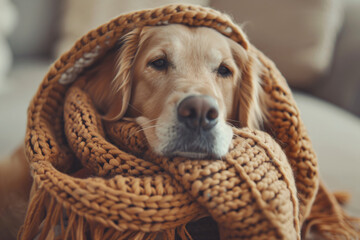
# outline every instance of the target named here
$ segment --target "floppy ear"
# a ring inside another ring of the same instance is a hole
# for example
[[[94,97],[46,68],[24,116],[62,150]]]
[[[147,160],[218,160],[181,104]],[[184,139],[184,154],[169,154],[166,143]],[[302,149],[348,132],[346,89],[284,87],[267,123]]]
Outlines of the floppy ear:
[[[120,119],[125,114],[130,100],[131,90],[131,84],[132,67],[138,47],[141,29],[137,28],[120,38],[119,46],[120,46],[119,50],[115,50],[111,51],[98,61],[94,67],[83,75],[82,77],[86,82],[83,88],[89,95],[92,99],[96,107],[103,117],[103,119],[111,121]]]
[[[114,98],[108,110],[103,118],[106,120],[117,120],[124,116],[126,112],[130,100],[131,90],[131,83],[132,74],[131,70],[134,62],[139,45],[141,29],[140,28],[136,28],[122,38],[120,43],[121,45],[120,53],[118,54],[118,58],[116,62],[116,74],[112,82],[112,89],[114,96]]]
[[[135,59],[139,43],[141,30],[140,28],[137,28],[125,35],[120,41],[121,46],[116,63],[116,74],[111,83],[111,94],[113,95],[113,99],[110,100],[110,105],[107,111],[103,117],[106,120],[117,120],[124,116],[126,111],[129,104],[131,92],[131,80],[132,74],[131,69]]]
[[[266,95],[262,87],[262,81],[261,77],[263,70],[263,66],[258,59],[255,53],[251,51],[252,45],[249,46],[250,49],[244,50],[239,44],[233,43],[231,47],[234,59],[240,71],[235,88],[234,101],[234,114],[233,115],[240,124],[240,127],[248,127],[256,129],[261,129],[265,120],[266,120],[267,112]]]

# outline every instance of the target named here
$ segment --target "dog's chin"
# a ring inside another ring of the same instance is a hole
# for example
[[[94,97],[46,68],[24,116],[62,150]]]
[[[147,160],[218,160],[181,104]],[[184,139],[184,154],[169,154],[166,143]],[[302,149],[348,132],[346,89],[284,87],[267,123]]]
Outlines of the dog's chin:
[[[217,156],[213,154],[197,152],[188,152],[176,151],[169,155],[176,156],[192,159],[213,159],[220,158],[220,156]]]
[[[202,149],[202,150],[197,149],[187,150],[182,149],[162,150],[153,149],[154,152],[160,156],[168,157],[170,158],[179,157],[188,159],[193,160],[204,160],[202,159],[211,160],[216,160],[220,159],[224,156],[225,156],[227,152],[220,153],[209,150]]]
[[[220,159],[227,154],[230,146],[233,135],[232,128],[224,122],[219,122],[211,131],[196,131],[189,129],[183,124],[172,121],[157,122],[156,124],[160,126],[153,127],[143,123],[152,122],[144,118],[138,118],[137,122],[141,125],[144,130],[145,135],[150,147],[155,154],[166,157],[181,157],[191,159],[207,159],[211,160]]]
[[[171,157],[182,157],[192,159],[220,159],[226,155],[229,149],[232,137],[232,129],[227,125],[215,127],[212,131],[201,131],[197,133],[191,130],[185,128],[178,125],[175,130],[176,134],[163,145],[164,147],[160,151],[164,156]]]

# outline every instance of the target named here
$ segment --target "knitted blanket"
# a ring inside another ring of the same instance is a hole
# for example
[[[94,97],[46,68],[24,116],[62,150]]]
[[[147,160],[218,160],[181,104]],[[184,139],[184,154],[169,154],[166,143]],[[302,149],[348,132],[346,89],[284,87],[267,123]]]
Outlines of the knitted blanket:
[[[29,205],[25,221],[19,233],[19,239],[113,239],[192,239],[302,239],[311,227],[330,239],[337,237],[359,238],[360,234],[353,224],[358,220],[349,217],[343,212],[335,196],[319,183],[317,160],[292,95],[284,79],[272,62],[248,42],[241,30],[225,15],[211,9],[194,6],[172,5],[156,9],[140,11],[120,16],[90,32],[75,43],[74,47],[59,58],[50,68],[29,107],[25,149],[34,181]],[[134,122],[103,122],[86,93],[74,83],[80,73],[91,68],[92,64],[113,48],[118,38],[135,28],[174,23],[211,27],[242,45],[246,51],[254,51],[266,69],[262,76],[264,90],[269,97],[269,132],[233,128],[234,135],[229,153],[222,160],[196,160],[177,157],[172,158],[158,157],[149,150],[144,134]],[[197,220],[205,218],[211,221],[215,221],[217,228],[206,228],[206,224],[198,224]],[[203,238],[196,236],[190,229],[199,229],[205,227],[206,234]]]

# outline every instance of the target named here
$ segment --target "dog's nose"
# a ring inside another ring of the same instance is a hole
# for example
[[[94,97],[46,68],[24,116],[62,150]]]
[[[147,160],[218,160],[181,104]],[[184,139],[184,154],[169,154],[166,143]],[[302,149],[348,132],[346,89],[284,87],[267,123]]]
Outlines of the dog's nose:
[[[187,127],[195,130],[196,129],[210,130],[212,128],[217,124],[219,112],[217,103],[215,99],[209,96],[203,95],[197,95],[195,96],[191,96],[187,97],[180,102],[177,109],[177,113],[179,121],[185,123]]]

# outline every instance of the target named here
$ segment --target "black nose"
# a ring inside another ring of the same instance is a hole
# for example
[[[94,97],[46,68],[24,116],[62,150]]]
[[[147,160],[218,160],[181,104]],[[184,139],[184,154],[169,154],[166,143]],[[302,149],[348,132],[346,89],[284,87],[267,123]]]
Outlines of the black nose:
[[[182,100],[178,106],[177,110],[178,120],[181,122],[185,123],[188,128],[196,130],[199,129],[208,130],[212,128],[217,124],[219,112],[217,103],[215,99],[209,96],[203,95],[197,95],[195,96],[189,96]]]

